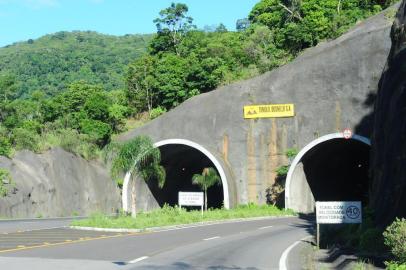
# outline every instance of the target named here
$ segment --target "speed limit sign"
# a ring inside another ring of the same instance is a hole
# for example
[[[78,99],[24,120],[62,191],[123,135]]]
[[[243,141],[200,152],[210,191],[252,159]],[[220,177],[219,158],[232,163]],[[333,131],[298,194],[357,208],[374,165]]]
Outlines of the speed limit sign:
[[[352,137],[352,133],[351,129],[347,128],[345,129],[344,129],[343,133],[343,137],[346,139],[350,139]]]

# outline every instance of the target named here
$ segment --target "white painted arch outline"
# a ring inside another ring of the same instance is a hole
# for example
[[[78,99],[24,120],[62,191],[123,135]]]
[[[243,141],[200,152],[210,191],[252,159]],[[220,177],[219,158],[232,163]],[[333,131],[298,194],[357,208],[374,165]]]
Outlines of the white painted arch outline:
[[[340,132],[341,133],[334,133],[326,135],[325,135],[314,140],[304,147],[297,155],[294,159],[291,164],[286,178],[285,191],[285,209],[290,208],[290,203],[289,199],[290,193],[290,188],[292,180],[292,176],[295,169],[298,164],[302,159],[305,154],[314,147],[319,144],[330,140],[337,139],[345,139],[344,135]],[[367,138],[359,135],[354,134],[350,139],[359,141],[366,144],[370,146],[371,145],[371,141]]]
[[[154,143],[154,147],[158,148],[165,145],[178,144],[185,145],[193,148],[199,151],[205,155],[214,165],[219,173],[222,182],[223,192],[224,208],[229,209],[230,204],[229,199],[228,182],[224,170],[219,162],[216,157],[212,154],[205,148],[199,144],[185,139],[168,139],[164,140]],[[123,186],[122,199],[123,211],[127,212],[129,211],[128,200],[128,190],[131,177],[131,173],[127,172],[125,176]]]

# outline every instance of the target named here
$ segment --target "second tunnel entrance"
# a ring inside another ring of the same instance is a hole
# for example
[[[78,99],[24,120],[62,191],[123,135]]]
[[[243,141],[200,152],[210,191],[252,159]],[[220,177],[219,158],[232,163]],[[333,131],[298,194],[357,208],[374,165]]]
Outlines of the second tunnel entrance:
[[[310,213],[314,211],[314,205],[315,201],[361,201],[364,207],[368,202],[369,182],[368,170],[369,171],[370,147],[367,138],[355,137],[359,139],[343,139],[340,134],[335,137],[326,139],[327,140],[320,139],[301,151],[293,162],[286,181],[286,195],[285,199],[286,207],[304,213]]]

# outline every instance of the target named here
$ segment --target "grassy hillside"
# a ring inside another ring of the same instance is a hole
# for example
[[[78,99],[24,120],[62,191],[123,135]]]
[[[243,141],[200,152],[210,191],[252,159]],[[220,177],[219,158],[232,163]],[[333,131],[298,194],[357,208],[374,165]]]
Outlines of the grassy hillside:
[[[42,90],[49,96],[66,89],[66,86],[75,81],[82,80],[94,84],[102,84],[107,91],[126,87],[123,76],[126,66],[144,53],[152,35],[139,35],[111,36],[89,31],[83,32],[77,31],[73,32],[59,32],[47,35],[35,40],[29,40],[0,48],[0,73],[12,74],[18,83],[17,97],[26,97],[35,90]]]

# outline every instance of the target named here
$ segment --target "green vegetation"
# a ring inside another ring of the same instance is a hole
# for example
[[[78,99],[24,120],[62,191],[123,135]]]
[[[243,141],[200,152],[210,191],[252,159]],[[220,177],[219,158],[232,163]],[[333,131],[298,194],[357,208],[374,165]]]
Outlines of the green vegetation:
[[[369,209],[364,209],[364,215],[362,224],[349,224],[344,227],[341,226],[339,229],[326,226],[322,228],[322,246],[329,246],[333,244],[338,244],[346,248],[350,248],[357,251],[358,254],[370,256],[381,256],[387,253],[388,247],[393,260],[393,261],[386,262],[387,269],[396,270],[406,269],[406,219],[396,219],[392,224],[387,227],[385,231],[376,227],[373,220],[373,214]]]
[[[376,268],[367,261],[362,260],[358,260],[358,261],[354,263],[353,267],[350,269],[357,270],[370,270],[368,269],[372,270]]]
[[[277,174],[278,177],[282,177],[282,178],[286,177],[290,167],[290,165],[281,165],[275,170]],[[295,158],[299,151],[295,148],[290,148],[285,151],[285,155],[289,160],[289,162],[293,162],[291,161]]]
[[[118,177],[124,173],[129,172],[133,175],[132,179],[136,179],[139,177],[146,181],[152,178],[156,179],[160,188],[164,187],[166,174],[163,166],[160,165],[160,153],[159,149],[155,148],[151,139],[146,136],[138,136],[133,139],[123,143],[113,143],[108,146],[109,155],[112,159],[111,172],[113,178],[118,179],[117,183],[122,186],[122,180]],[[132,199],[132,215],[136,216],[136,205],[135,200],[136,196],[135,191],[135,185],[133,185],[131,197]]]
[[[386,262],[385,265],[386,265],[386,269],[389,270],[406,270],[406,264],[402,264],[394,262]]]
[[[15,184],[13,180],[9,171],[0,168],[0,198],[3,197],[7,196],[11,190],[12,190],[15,188]]]
[[[387,227],[383,235],[385,239],[384,242],[386,246],[388,246],[396,261],[391,265],[398,264],[403,264],[403,268],[392,268],[395,269],[406,269],[406,218],[396,219],[391,225]]]
[[[280,166],[275,170],[277,174],[277,176],[282,177],[286,177],[287,174],[289,170],[289,167],[291,166],[287,165],[284,165]]]
[[[159,149],[155,148],[151,139],[146,136],[138,136],[133,139],[122,143],[113,143],[109,145],[110,156],[112,157],[111,173],[114,179],[122,174],[128,172],[138,174],[146,181],[152,178],[156,178],[160,187],[162,187],[165,183],[165,171],[163,167],[159,165],[160,161],[160,153]]]
[[[203,169],[202,174],[194,174],[192,177],[192,183],[200,186],[201,188],[204,192],[204,208],[206,212],[207,210],[207,192],[208,188],[209,188],[216,184],[220,185],[221,183],[221,179],[217,172],[214,168],[210,167]]]
[[[347,224],[344,226],[322,226],[321,231],[321,246],[324,247],[331,246],[335,244],[348,248],[372,255],[377,255],[382,254],[385,250],[382,233],[383,230],[376,228],[374,221],[374,216],[372,211],[367,208],[363,208],[363,219],[361,224]]]
[[[145,52],[148,43],[153,35],[126,35],[121,37],[105,35],[89,31],[75,31],[73,32],[59,32],[47,35],[35,40],[30,40],[13,44],[0,49],[0,72],[10,74],[16,79],[16,91],[14,97],[27,98],[35,91],[39,90],[47,96],[52,96],[64,91],[72,82],[83,80],[90,84],[100,84],[108,91],[125,88],[124,77],[125,67]]]
[[[238,32],[229,32],[222,24],[210,31],[197,30],[185,4],[173,4],[162,10],[154,21],[158,32],[154,35],[128,35],[121,37],[101,35],[94,32],[60,32],[37,39],[13,44],[0,49],[0,155],[11,157],[15,150],[28,149],[39,153],[55,146],[60,146],[87,159],[98,158],[102,149],[110,143],[112,137],[130,127],[136,127],[172,109],[190,97],[213,90],[219,86],[235,81],[249,78],[273,69],[290,61],[304,49],[314,45],[323,40],[337,37],[355,23],[387,7],[394,1],[370,0],[363,1],[355,0],[327,0],[322,2],[315,0],[261,0],[253,7],[248,19],[238,20]],[[286,166],[277,171],[279,176],[286,174]],[[294,151],[288,154],[289,159],[294,155]]]
[[[286,157],[288,157],[290,159],[294,159],[299,152],[297,148],[290,148],[286,150],[285,153]]]
[[[285,155],[289,160],[289,165],[282,165],[276,168],[275,172],[277,174],[275,179],[274,180],[274,184],[266,189],[267,197],[267,202],[268,204],[277,205],[281,205],[281,196],[283,193],[285,189],[285,184],[287,175],[289,171],[291,161],[296,157],[297,153],[298,155],[298,150],[295,148],[289,148],[285,151]]]
[[[321,1],[317,0],[262,0],[255,5],[250,14],[249,18],[252,23],[258,23],[267,26],[272,31],[273,43],[276,48],[284,50],[295,55],[302,50],[316,45],[321,41],[338,37],[345,32],[356,23],[380,11],[396,1],[388,0],[367,0],[363,1],[357,0],[325,0]]]
[[[69,85],[65,91],[49,98],[45,97],[43,92],[35,90],[29,98],[0,101],[0,154],[11,157],[13,149],[18,150],[27,149],[36,152],[41,152],[55,146],[61,146],[66,150],[79,154],[85,158],[90,159],[98,157],[99,149],[109,143],[112,135],[123,130],[124,122],[129,113],[124,92],[119,90],[108,92],[100,85],[89,84],[83,81],[79,81]],[[0,82],[8,79],[8,77],[0,77]]]
[[[250,204],[248,205],[240,206],[230,210],[222,209],[210,209],[202,215],[200,211],[189,211],[175,207],[164,206],[163,208],[152,211],[148,213],[139,213],[136,219],[126,216],[110,217],[100,214],[91,215],[90,219],[73,221],[71,225],[75,226],[95,227],[106,228],[121,228],[142,229],[160,226],[183,224],[187,224],[206,221],[224,220],[228,219],[272,216],[280,216],[293,215],[294,213],[289,210],[281,210],[273,206],[269,206],[265,205],[261,206]]]

